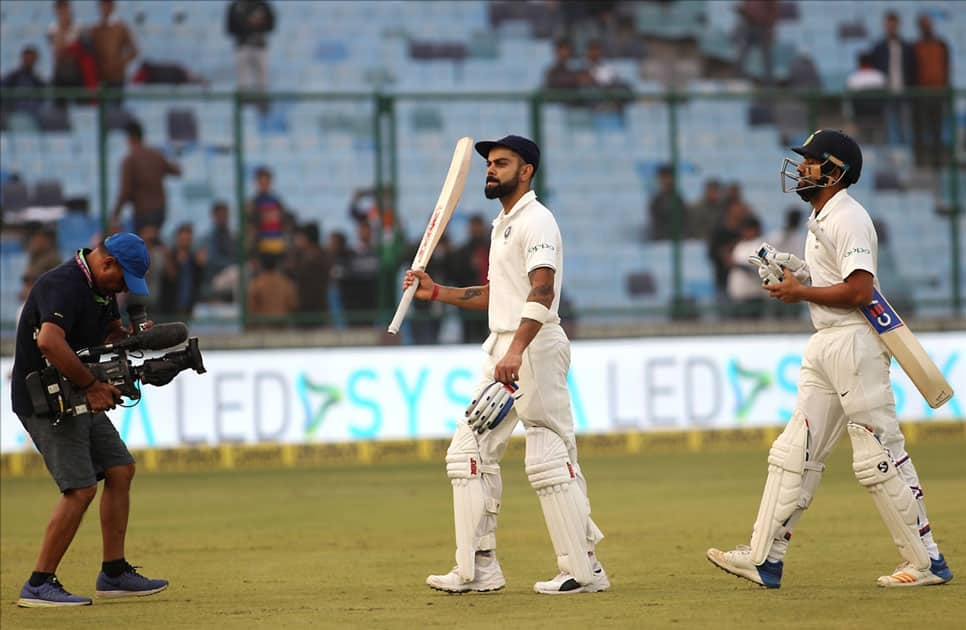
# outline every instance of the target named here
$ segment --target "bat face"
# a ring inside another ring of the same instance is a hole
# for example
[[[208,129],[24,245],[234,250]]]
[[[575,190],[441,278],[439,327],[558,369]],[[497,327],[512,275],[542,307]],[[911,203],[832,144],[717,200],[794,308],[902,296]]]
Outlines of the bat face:
[[[472,138],[463,137],[457,143],[449,169],[438,199],[413,261],[412,268],[422,270],[426,267],[438,242],[450,219],[461,196],[469,170],[472,154]]]
[[[472,156],[473,138],[463,137],[457,143],[448,172],[439,196],[411,266],[412,269],[421,271],[425,269],[450,219],[461,196],[469,170]],[[414,283],[404,292],[393,318],[388,327],[388,332],[394,335],[398,332],[418,285]]]

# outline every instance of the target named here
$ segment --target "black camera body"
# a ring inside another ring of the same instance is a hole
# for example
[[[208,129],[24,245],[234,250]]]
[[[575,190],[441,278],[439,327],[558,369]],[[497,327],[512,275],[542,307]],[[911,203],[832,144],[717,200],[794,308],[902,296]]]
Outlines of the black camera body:
[[[206,373],[197,337],[188,338],[186,348],[135,364],[128,358],[128,353],[144,350],[157,350],[178,345],[187,338],[187,328],[181,323],[159,325],[119,342],[82,350],[78,355],[98,381],[106,382],[116,387],[124,397],[135,402],[142,397],[138,382],[158,386],[167,385],[179,372],[190,369],[200,374]],[[27,375],[26,384],[35,415],[51,418],[56,423],[65,417],[90,413],[86,395],[80,391],[52,365]],[[113,355],[108,360],[102,360],[103,355]]]

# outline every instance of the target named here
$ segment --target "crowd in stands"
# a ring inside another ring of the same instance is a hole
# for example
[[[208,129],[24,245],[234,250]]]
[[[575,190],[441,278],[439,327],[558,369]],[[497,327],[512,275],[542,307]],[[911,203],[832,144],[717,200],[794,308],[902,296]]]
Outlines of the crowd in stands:
[[[298,221],[268,166],[255,170],[252,193],[241,209],[219,200],[212,204],[208,230],[201,231],[202,220],[177,225],[167,243],[162,237],[170,209],[163,181],[182,172],[173,152],[145,145],[142,124],[130,117],[123,126],[129,145],[117,176],[119,191],[109,214],[111,231],[124,227],[143,236],[154,258],[148,307],[161,318],[191,319],[200,303],[244,305],[250,327],[376,325],[396,303],[400,268],[412,257],[414,246],[400,226],[392,188],[358,190],[347,202],[354,232],[323,232],[319,221]],[[946,89],[952,84],[950,46],[937,36],[929,14],[918,16],[918,40],[904,40],[898,13],[884,15],[883,36],[858,55],[857,67],[847,81],[849,116],[858,126],[859,140],[911,146],[918,165],[939,167],[945,158],[943,121],[949,113],[947,96],[908,92],[925,88]],[[717,299],[733,317],[754,318],[772,314],[746,258],[763,239],[786,251],[801,252],[803,208],[788,208],[782,229],[764,236],[761,220],[743,198],[740,183],[707,179],[702,196],[689,204],[678,191],[672,166],[659,168],[646,212],[647,241],[696,240],[706,243]],[[622,76],[615,59],[645,60],[649,48],[625,2],[497,2],[489,4],[492,24],[528,12],[546,26],[555,57],[544,73],[542,85],[558,101],[599,112],[620,112],[632,94],[632,77]],[[69,0],[52,1],[54,20],[48,28],[46,56],[33,42],[22,47],[18,66],[1,78],[4,88],[68,87],[91,91],[101,86],[122,91],[129,81],[200,81],[189,71],[144,62],[135,73],[132,64],[140,53],[131,28],[115,15],[115,0],[98,0],[99,19],[91,24],[77,24]],[[810,55],[800,53],[791,63],[785,79],[777,80],[774,58],[782,5],[776,0],[742,0],[734,5],[739,19],[733,37],[736,73],[765,87],[822,88],[822,79]],[[234,44],[238,88],[255,93],[269,89],[267,53],[278,7],[264,0],[225,1],[224,35]],[[473,216],[468,223],[468,241],[458,244],[443,237],[429,269],[438,282],[459,285],[485,284],[489,227],[482,216]],[[60,260],[56,234],[49,225],[28,226],[23,235],[28,262],[23,278],[24,287]],[[416,303],[410,326],[414,341],[434,343],[449,312],[437,303]],[[94,102],[83,98],[50,102],[40,97],[4,99],[4,111],[31,116],[43,130],[48,110]],[[462,337],[469,342],[485,336],[485,319],[474,312],[459,312]],[[751,71],[750,57],[761,57],[762,72]],[[41,61],[50,64],[49,79],[45,77]],[[253,98],[262,113],[268,102]]]
[[[884,99],[854,97],[851,101],[854,118],[866,138],[895,145],[912,145],[917,164],[938,167],[944,163],[945,153],[942,136],[948,97],[944,94],[917,94],[907,97],[908,89],[924,90],[929,89],[945,90],[951,86],[951,59],[948,45],[936,35],[929,15],[923,14],[918,17],[919,39],[913,44],[902,38],[900,19],[898,13],[890,12],[884,16],[884,36],[870,50],[859,53],[857,69],[847,79],[847,88],[854,92],[882,92],[893,98]],[[885,138],[879,131],[885,128]]]

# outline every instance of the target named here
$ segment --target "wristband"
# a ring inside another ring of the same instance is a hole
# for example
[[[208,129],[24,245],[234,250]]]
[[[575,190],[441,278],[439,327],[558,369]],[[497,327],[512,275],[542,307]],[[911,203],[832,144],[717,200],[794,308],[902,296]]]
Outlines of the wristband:
[[[430,299],[430,301],[436,301],[438,297],[440,290],[440,285],[434,283],[434,285]]]
[[[97,382],[97,378],[96,377],[92,375],[92,378],[90,382],[84,386],[82,386],[79,388],[82,392],[86,391],[92,387]]]
[[[550,310],[542,304],[538,302],[528,301],[522,309],[521,317],[524,318],[534,320],[542,324],[552,320],[553,316]]]

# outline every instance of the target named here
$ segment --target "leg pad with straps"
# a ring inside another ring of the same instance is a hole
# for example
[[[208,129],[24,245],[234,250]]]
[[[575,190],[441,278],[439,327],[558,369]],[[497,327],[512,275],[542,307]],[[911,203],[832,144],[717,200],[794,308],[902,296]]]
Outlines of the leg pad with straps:
[[[773,443],[768,455],[768,474],[750,544],[752,562],[760,566],[766,559],[776,536],[797,508],[806,508],[811,500],[811,492],[803,496],[802,489],[808,450],[808,429],[805,415],[797,409],[784,430]],[[818,479],[814,480],[809,486],[817,486]]]
[[[850,422],[847,428],[853,445],[853,469],[858,480],[872,494],[874,502],[902,557],[918,570],[928,570],[931,565],[930,559],[919,533],[919,507],[912,489],[898,476],[895,464],[890,454],[879,442],[870,430],[861,425]]]
[[[456,561],[461,579],[465,582],[471,582],[475,576],[475,555],[478,550],[494,549],[495,537],[492,533],[483,536],[479,534],[481,523],[487,515],[496,515],[499,511],[499,502],[494,498],[488,497],[482,477],[483,473],[499,474],[499,465],[483,466],[476,436],[465,423],[460,423],[446,455],[447,473],[452,483],[456,545]]]
[[[603,536],[590,518],[590,504],[578,481],[576,463],[572,462],[564,441],[553,431],[538,426],[527,429],[526,472],[532,486],[537,492],[557,558],[559,570],[572,576],[579,584],[589,584],[593,579],[593,566],[588,554]]]

